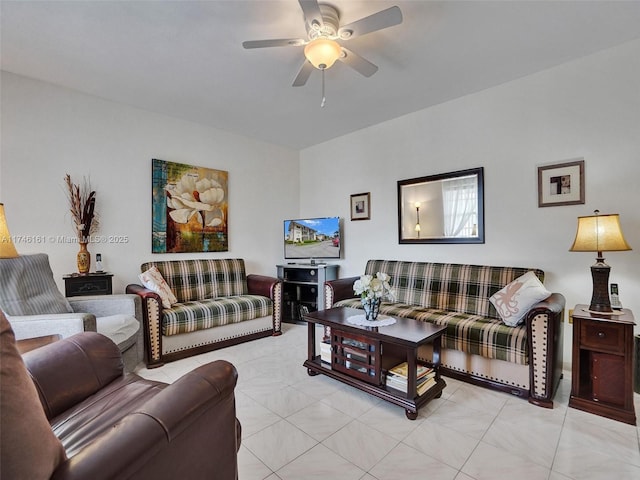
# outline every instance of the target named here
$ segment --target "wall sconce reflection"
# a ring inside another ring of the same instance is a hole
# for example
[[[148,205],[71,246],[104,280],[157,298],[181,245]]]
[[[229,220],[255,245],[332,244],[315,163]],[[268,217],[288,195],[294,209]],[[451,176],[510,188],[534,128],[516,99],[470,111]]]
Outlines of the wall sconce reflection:
[[[415,202],[416,212],[416,222],[415,229],[418,239],[420,236],[420,230],[421,232],[420,221],[419,216],[420,202]]]

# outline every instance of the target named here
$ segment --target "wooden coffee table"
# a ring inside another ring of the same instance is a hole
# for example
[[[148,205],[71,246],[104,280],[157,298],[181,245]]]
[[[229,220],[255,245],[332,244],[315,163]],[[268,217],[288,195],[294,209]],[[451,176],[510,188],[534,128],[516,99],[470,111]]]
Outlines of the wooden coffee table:
[[[441,338],[447,327],[407,318],[394,317],[396,321],[392,326],[368,327],[355,325],[347,321],[349,317],[363,314],[362,310],[350,308],[337,307],[305,314],[304,318],[308,323],[308,357],[304,364],[310,376],[322,374],[404,408],[408,419],[416,420],[419,409],[434,398],[439,398],[446,384],[440,373]],[[421,395],[417,394],[416,382],[418,362],[417,355],[418,347],[430,343],[434,346],[432,362],[425,364],[435,370],[435,383]],[[386,377],[389,369],[405,361],[408,365],[408,383],[406,392],[386,386]],[[329,340],[331,347],[331,363],[321,362],[321,356],[316,354],[315,324],[330,328]]]

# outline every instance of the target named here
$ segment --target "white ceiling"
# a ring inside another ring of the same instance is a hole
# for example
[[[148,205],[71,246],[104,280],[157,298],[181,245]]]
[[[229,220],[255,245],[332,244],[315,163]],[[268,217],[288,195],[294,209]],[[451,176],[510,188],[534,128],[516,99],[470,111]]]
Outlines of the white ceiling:
[[[340,62],[326,72],[327,105],[321,109],[321,73],[315,70],[305,87],[290,86],[303,61],[302,46],[244,50],[241,41],[275,38],[306,38],[302,12],[297,0],[167,1],[0,1],[2,70],[42,80],[118,102],[188,120],[295,149],[308,147],[356,130],[536,72],[640,37],[640,1],[523,1],[329,0],[340,11],[342,25],[397,4],[405,16],[403,24],[344,42],[347,47],[379,66],[378,73],[367,79]]]

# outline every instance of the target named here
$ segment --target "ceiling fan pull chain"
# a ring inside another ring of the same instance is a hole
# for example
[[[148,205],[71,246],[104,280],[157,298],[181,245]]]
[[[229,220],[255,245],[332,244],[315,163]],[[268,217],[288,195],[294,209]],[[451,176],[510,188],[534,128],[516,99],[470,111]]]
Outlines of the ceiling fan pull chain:
[[[325,68],[324,68],[320,71],[322,71],[322,95],[321,108],[323,108],[324,107],[326,102],[325,91]]]

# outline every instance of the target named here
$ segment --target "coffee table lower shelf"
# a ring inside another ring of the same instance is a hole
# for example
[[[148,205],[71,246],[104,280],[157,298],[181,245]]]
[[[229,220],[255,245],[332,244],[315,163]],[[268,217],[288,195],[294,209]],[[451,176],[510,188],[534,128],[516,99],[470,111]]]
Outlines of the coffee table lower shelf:
[[[387,388],[383,386],[377,386],[363,381],[338,371],[331,369],[330,365],[323,366],[319,356],[311,360],[306,360],[303,365],[307,369],[307,373],[311,376],[322,374],[334,379],[391,403],[404,408],[407,418],[411,420],[415,420],[418,414],[418,410],[434,398],[441,398],[443,389],[447,386],[443,378],[438,378],[433,386],[423,394],[412,399],[405,396],[400,391]]]

